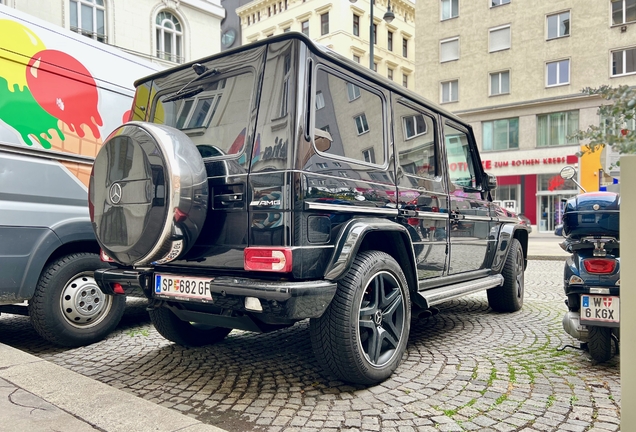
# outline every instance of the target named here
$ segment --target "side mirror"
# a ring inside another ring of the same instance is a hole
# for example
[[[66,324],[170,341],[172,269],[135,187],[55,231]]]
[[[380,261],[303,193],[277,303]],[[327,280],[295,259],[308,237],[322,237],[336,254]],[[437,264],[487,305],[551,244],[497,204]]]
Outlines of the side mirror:
[[[575,178],[577,174],[577,172],[575,168],[571,166],[566,166],[560,171],[560,175],[562,179],[567,180],[572,180],[583,192],[587,192],[577,181]]]
[[[330,149],[333,139],[330,133],[326,131],[315,128],[314,131],[314,142],[317,150],[322,152],[326,152]]]
[[[560,175],[562,179],[569,180],[573,179],[576,175],[576,170],[574,167],[570,166],[566,166],[560,171]]]
[[[494,175],[490,173],[486,173],[487,180],[487,184],[488,190],[495,190],[497,187],[497,177]]]

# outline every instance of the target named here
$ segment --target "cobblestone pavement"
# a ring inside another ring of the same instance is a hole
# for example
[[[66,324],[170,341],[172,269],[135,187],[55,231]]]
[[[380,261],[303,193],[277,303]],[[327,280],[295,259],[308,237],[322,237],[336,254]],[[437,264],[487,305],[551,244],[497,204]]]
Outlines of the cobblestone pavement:
[[[489,310],[485,295],[476,295],[442,304],[438,315],[413,323],[409,345],[402,363],[392,378],[374,387],[351,386],[324,378],[311,350],[307,322],[300,323],[291,328],[263,335],[234,331],[219,345],[187,350],[162,339],[150,324],[141,302],[131,303],[120,327],[105,341],[78,349],[57,349],[39,339],[26,317],[0,315],[0,341],[82,374],[230,431],[429,431],[491,430],[496,431],[613,431],[619,429],[621,396],[618,357],[603,365],[595,364],[585,352],[572,349],[556,350],[566,344],[578,344],[562,330],[561,319],[566,310],[561,289],[563,261],[530,261],[526,276],[526,300],[522,311],[512,314],[497,314]]]

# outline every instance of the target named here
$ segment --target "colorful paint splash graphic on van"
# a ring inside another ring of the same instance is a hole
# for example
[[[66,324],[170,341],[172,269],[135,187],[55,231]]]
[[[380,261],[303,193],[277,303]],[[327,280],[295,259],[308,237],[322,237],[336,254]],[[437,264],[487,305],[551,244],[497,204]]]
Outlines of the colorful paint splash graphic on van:
[[[3,43],[3,49],[0,53],[0,120],[17,132],[25,144],[29,146],[39,145],[45,149],[51,149],[94,157],[101,142],[100,128],[103,124],[98,108],[98,94],[95,80],[83,64],[69,54],[56,50],[48,49],[33,31],[17,22],[6,20],[0,20],[0,39]]]

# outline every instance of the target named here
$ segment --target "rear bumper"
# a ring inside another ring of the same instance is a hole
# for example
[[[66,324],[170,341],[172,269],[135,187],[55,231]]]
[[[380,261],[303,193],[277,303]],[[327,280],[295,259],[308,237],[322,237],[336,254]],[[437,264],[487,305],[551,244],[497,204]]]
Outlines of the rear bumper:
[[[327,308],[336,292],[337,284],[333,282],[318,280],[295,282],[273,281],[248,278],[221,276],[214,276],[210,283],[210,289],[213,299],[212,307],[216,309],[221,308],[253,313],[262,314],[269,317],[266,321],[289,320],[295,320],[320,317]],[[95,280],[104,293],[114,295],[113,286],[114,282],[121,284],[126,295],[137,295],[141,294],[150,299],[167,300],[155,295],[152,289],[152,272],[117,269],[100,269],[95,272]],[[263,312],[256,312],[245,309],[245,297],[253,297],[260,300]],[[196,303],[198,309],[204,308],[205,303],[175,300],[187,307],[187,303]]]

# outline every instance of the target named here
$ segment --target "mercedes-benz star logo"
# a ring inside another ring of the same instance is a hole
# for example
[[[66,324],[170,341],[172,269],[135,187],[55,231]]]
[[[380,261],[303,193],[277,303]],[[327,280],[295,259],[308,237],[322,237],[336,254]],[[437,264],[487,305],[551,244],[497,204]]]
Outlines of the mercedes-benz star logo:
[[[377,326],[381,325],[383,316],[382,317],[382,313],[379,309],[378,311],[376,311],[373,317],[373,319],[376,325]]]
[[[121,185],[118,183],[113,183],[110,189],[109,195],[110,199],[113,204],[118,204],[121,200],[122,196],[122,192]]]

